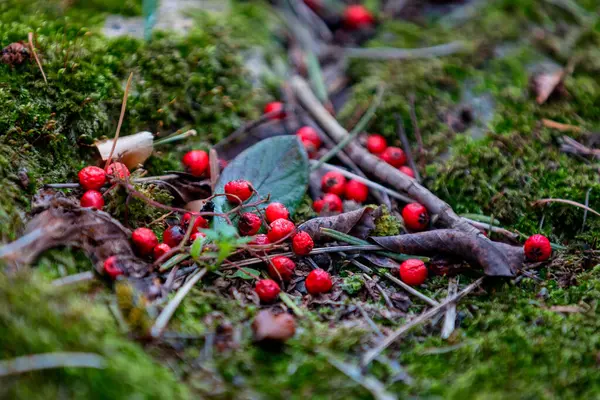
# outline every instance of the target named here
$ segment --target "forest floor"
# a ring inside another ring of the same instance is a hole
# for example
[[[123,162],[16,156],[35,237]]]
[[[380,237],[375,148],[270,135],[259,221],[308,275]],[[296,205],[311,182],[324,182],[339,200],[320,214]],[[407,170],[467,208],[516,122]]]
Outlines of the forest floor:
[[[3,361],[33,354],[67,352],[92,353],[102,356],[102,368],[57,368],[0,377],[0,398],[324,398],[575,399],[600,397],[600,249],[600,217],[581,207],[556,202],[540,205],[542,199],[565,199],[600,211],[599,151],[600,113],[600,11],[595,0],[556,0],[428,2],[410,1],[394,19],[382,12],[385,1],[364,1],[380,21],[360,44],[364,48],[424,48],[461,40],[467,50],[447,56],[384,61],[355,57],[344,68],[349,85],[332,97],[338,122],[350,131],[371,103],[375,90],[384,82],[385,94],[366,131],[384,135],[390,144],[399,145],[398,118],[402,121],[424,185],[461,215],[492,221],[522,238],[541,232],[557,245],[550,261],[529,265],[526,273],[510,278],[490,278],[457,304],[456,327],[448,339],[441,338],[442,316],[406,333],[365,369],[359,367],[361,358],[389,334],[431,306],[377,275],[373,282],[345,258],[326,258],[335,280],[332,294],[321,298],[308,296],[302,286],[290,291],[286,302],[264,307],[251,297],[251,277],[212,271],[183,298],[160,341],[139,335],[176,292],[170,293],[162,303],[152,305],[129,285],[114,285],[100,278],[58,287],[55,279],[94,270],[96,262],[81,250],[66,246],[44,251],[30,266],[5,264],[0,274],[0,373]],[[288,58],[282,16],[267,2],[234,1],[229,9],[191,12],[186,32],[155,31],[148,42],[140,37],[105,35],[110,16],[142,17],[140,1],[6,1],[0,3],[0,46],[33,38],[45,77],[36,62],[0,66],[0,239],[5,244],[20,238],[34,210],[33,199],[48,184],[75,181],[82,166],[99,164],[94,141],[114,137],[127,79],[134,72],[121,132],[123,136],[149,130],[158,138],[195,128],[198,135],[157,147],[143,167],[151,177],[182,169],[181,156],[191,149],[210,149],[245,123],[259,118],[266,103],[288,97],[295,61]],[[168,213],[133,197],[125,206],[125,194],[116,190],[107,197],[105,210],[131,230],[145,225],[160,235],[169,222]],[[296,313],[297,333],[279,348],[266,348],[253,342],[251,323],[261,308]],[[454,284],[461,290],[479,278],[482,272],[455,261],[459,273],[433,274],[417,290],[440,303]],[[157,185],[140,185],[137,190],[154,200],[170,205],[177,200]],[[307,195],[294,216],[296,223],[315,216]],[[264,129],[293,132],[294,125],[274,122]],[[403,225],[394,219],[381,235],[398,233]],[[535,78],[551,80],[561,75],[552,87],[531,84]],[[300,263],[299,276],[305,277],[311,266]],[[61,190],[67,198],[76,198],[72,189]]]

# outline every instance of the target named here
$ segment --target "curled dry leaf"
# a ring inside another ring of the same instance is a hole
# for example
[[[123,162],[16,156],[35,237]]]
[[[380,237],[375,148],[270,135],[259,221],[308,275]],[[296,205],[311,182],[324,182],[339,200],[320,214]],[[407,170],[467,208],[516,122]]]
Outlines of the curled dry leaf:
[[[112,158],[124,163],[130,170],[145,162],[152,153],[153,149],[153,133],[144,131],[135,134],[119,138],[116,145]],[[95,144],[100,154],[103,161],[106,161],[110,155],[114,139],[109,139]]]
[[[3,251],[3,259],[24,264],[31,264],[43,252],[51,248],[62,246],[71,246],[83,249],[90,258],[98,271],[102,271],[104,261],[111,256],[117,256],[120,261],[120,266],[124,271],[126,276],[141,277],[147,274],[149,265],[136,257],[131,247],[129,240],[131,232],[108,214],[104,212],[87,208],[83,208],[60,194],[50,191],[43,191],[34,198],[32,208],[35,215],[28,223],[23,238],[6,246],[12,246],[11,251]],[[29,237],[36,236],[37,240],[23,240]]]
[[[257,315],[252,324],[252,327],[254,335],[254,340],[258,342],[284,342],[291,338],[295,334],[296,324],[294,317],[290,314],[284,313],[275,316],[270,310],[263,310]]]
[[[299,226],[299,230],[309,233],[314,240],[322,240],[326,238],[320,231],[321,228],[326,228],[333,229],[337,231],[349,234],[362,239],[366,238],[375,227],[375,220],[383,214],[382,208],[363,207],[363,208],[334,216],[315,218],[308,221]]]
[[[491,276],[502,276],[511,277],[521,267],[524,261],[524,255],[522,247],[517,247],[491,241],[481,235],[475,236],[460,231],[444,229],[418,233],[384,237],[372,237],[371,239],[388,250],[401,253],[428,256],[443,254],[458,257],[483,268],[486,275]]]

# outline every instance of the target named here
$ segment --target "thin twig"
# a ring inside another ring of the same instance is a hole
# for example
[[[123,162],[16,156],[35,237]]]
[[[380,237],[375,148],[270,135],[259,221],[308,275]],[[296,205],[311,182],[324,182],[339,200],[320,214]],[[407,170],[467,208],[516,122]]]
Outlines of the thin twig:
[[[119,119],[112,147],[106,162],[104,170],[106,171],[112,160],[113,154],[115,150],[119,137],[120,131],[124,117],[125,112],[127,104],[128,96],[133,75],[133,72],[131,72],[128,79],[124,92],[121,110]]]
[[[94,273],[90,271],[84,272],[66,276],[62,278],[56,279],[52,281],[52,285],[57,287],[64,286],[72,284],[84,282],[93,280],[95,277]]]
[[[483,280],[483,276],[471,284],[454,296],[448,298],[438,305],[430,309],[401,327],[388,336],[383,342],[365,354],[362,360],[362,365],[366,366],[384,350],[405,333],[424,322],[432,318],[440,312],[446,309],[451,304],[456,302],[479,286]]]
[[[216,186],[217,182],[219,178],[220,171],[219,164],[219,160],[217,151],[213,147],[209,152],[209,160],[210,176],[211,188],[213,192]]]
[[[383,338],[384,336],[380,329],[378,327],[374,322],[369,316],[362,306],[357,302],[355,305],[371,329],[378,337],[379,338]]]
[[[160,336],[170,320],[175,311],[186,296],[195,285],[207,272],[207,268],[203,268],[202,270],[197,270],[196,272],[192,273],[189,279],[179,290],[175,296],[162,311],[156,320],[150,332],[152,337],[156,338]]]
[[[585,205],[571,200],[547,198],[548,199],[544,199],[538,200],[532,203],[534,206],[539,205],[555,202],[567,204],[581,208],[586,210],[600,217],[600,213]]]
[[[444,321],[441,333],[441,337],[444,339],[448,339],[453,332],[455,328],[456,314],[456,303],[451,303],[447,309],[444,317]],[[458,290],[458,282],[456,278],[450,278],[449,283],[448,290],[448,294],[447,298],[450,298],[456,294]]]
[[[317,170],[320,166],[328,161],[335,156],[345,147],[356,138],[356,136],[364,130],[373,117],[383,98],[385,90],[385,86],[378,86],[376,95],[374,100],[369,108],[362,117],[358,123],[346,137],[342,140],[333,148],[320,158],[317,163],[311,166],[311,170]]]
[[[415,175],[415,180],[421,184],[421,179],[419,171],[417,166],[412,155],[410,144],[403,125],[401,117],[397,114],[395,115],[397,122],[397,131],[409,165],[412,169]]]
[[[33,44],[33,32],[29,32],[28,35],[28,40],[30,48],[30,49],[39,68],[44,80],[47,85],[49,83],[48,82],[41,63],[35,50],[35,48]]]
[[[583,232],[585,228],[587,218],[588,210],[586,209],[584,212],[583,220],[581,230],[581,232]],[[589,200],[590,192],[593,190],[590,187],[586,193],[585,204],[583,204],[587,207],[589,206]]]
[[[344,48],[344,55],[349,58],[358,58],[374,60],[404,60],[430,58],[445,56],[466,51],[470,48],[465,42],[455,41],[450,43],[429,47],[412,49],[390,48]]]
[[[105,368],[106,364],[104,357],[93,353],[67,352],[54,352],[49,353],[29,355],[6,360],[0,361],[0,376],[7,376],[48,369],[61,368],[90,368],[101,369]]]
[[[371,188],[381,191],[396,199],[400,200],[406,203],[411,203],[415,201],[408,197],[377,183],[348,171],[331,164],[323,163],[321,167],[331,171],[335,171],[340,173],[346,177],[360,182]],[[314,160],[310,160],[311,166],[317,165],[318,161]]]

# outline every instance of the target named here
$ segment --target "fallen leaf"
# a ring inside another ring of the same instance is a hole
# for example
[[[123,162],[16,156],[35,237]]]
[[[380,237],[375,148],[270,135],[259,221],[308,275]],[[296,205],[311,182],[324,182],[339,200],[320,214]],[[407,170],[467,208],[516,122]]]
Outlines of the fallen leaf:
[[[327,236],[321,234],[320,228],[328,228],[363,239],[367,237],[375,227],[375,221],[382,213],[382,208],[363,207],[363,208],[349,212],[327,217],[321,217],[312,219],[304,223],[297,228],[300,230],[309,233],[314,240],[324,240]]]
[[[130,170],[144,163],[148,157],[152,154],[153,148],[153,141],[154,137],[151,132],[144,131],[135,134],[118,138],[112,158],[124,163]],[[114,139],[109,139],[95,144],[101,156],[102,160],[106,161],[110,155],[114,143]]]
[[[539,104],[543,104],[558,87],[562,85],[563,80],[565,76],[565,70],[561,68],[550,72],[544,72],[537,74],[532,77],[532,83],[533,89],[536,95],[536,102]]]
[[[292,315],[285,313],[274,315],[270,310],[263,310],[257,315],[252,324],[252,327],[254,335],[254,340],[258,342],[268,341],[277,342],[284,342],[294,336],[296,328],[296,323],[294,318]]]

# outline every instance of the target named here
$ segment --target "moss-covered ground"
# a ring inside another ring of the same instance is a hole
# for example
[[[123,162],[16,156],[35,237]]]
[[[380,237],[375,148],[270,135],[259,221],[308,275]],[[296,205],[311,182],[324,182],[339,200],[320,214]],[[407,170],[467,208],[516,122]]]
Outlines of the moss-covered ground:
[[[395,114],[400,114],[416,153],[416,139],[410,116],[411,96],[424,143],[425,184],[460,212],[497,217],[503,226],[528,234],[539,232],[568,247],[535,272],[542,280],[487,281],[482,290],[462,300],[458,306],[459,326],[448,340],[439,339],[440,322],[412,331],[367,370],[400,397],[475,399],[599,398],[600,394],[600,324],[598,302],[600,295],[600,265],[597,254],[600,219],[590,214],[583,228],[583,210],[562,204],[534,207],[532,201],[552,197],[584,202],[589,191],[589,207],[600,209],[598,164],[560,152],[560,131],[542,126],[543,118],[580,127],[582,132],[567,134],[585,143],[600,126],[600,21],[595,0],[580,0],[574,15],[568,1],[499,0],[479,3],[474,14],[425,14],[413,22],[385,21],[367,46],[421,47],[462,39],[472,44],[469,52],[444,58],[395,62],[352,61],[349,72],[356,83],[349,102],[339,115],[343,122],[349,120],[357,106],[366,105],[376,84],[387,82],[387,94],[369,129],[398,144]],[[135,75],[122,133],[150,130],[160,136],[191,127],[200,134],[184,142],[160,148],[146,165],[152,174],[178,168],[182,151],[217,141],[257,114],[268,95],[252,87],[237,53],[251,45],[269,45],[273,32],[253,19],[266,14],[263,2],[234,6],[229,27],[226,18],[199,16],[198,27],[185,37],[160,32],[148,43],[133,38],[107,39],[100,34],[102,22],[107,13],[140,14],[140,2],[34,2],[7,1],[0,3],[0,45],[22,40],[32,31],[49,82],[46,86],[35,63],[0,68],[0,232],[3,242],[18,238],[32,195],[43,183],[73,181],[77,171],[94,157],[93,139],[113,136],[128,73]],[[328,398],[368,398],[370,393],[332,366],[331,357],[356,365],[361,354],[374,343],[368,326],[348,317],[355,300],[367,298],[355,279],[346,278],[344,305],[305,309],[296,335],[283,349],[264,349],[251,343],[249,321],[258,309],[198,285],[179,307],[168,329],[181,335],[150,346],[123,331],[109,311],[116,302],[112,289],[100,284],[54,288],[48,283],[55,278],[91,268],[82,253],[60,248],[44,255],[34,270],[9,277],[0,275],[0,360],[28,354],[58,351],[95,352],[107,358],[107,369],[64,369],[0,378],[0,397],[7,398]],[[551,60],[563,66],[573,62],[574,70],[564,81],[568,95],[554,96],[539,106],[529,87],[529,75],[538,62]],[[485,118],[459,129],[446,121],[474,104],[473,99],[487,98]],[[384,302],[367,301],[368,313],[385,331],[403,323],[403,318],[388,318]],[[445,296],[449,277],[432,277],[422,290],[439,301]],[[424,308],[417,302],[407,312],[418,313]],[[461,286],[472,281],[473,276],[460,276]],[[399,379],[405,371],[412,379]],[[368,2],[375,10],[380,2]]]

